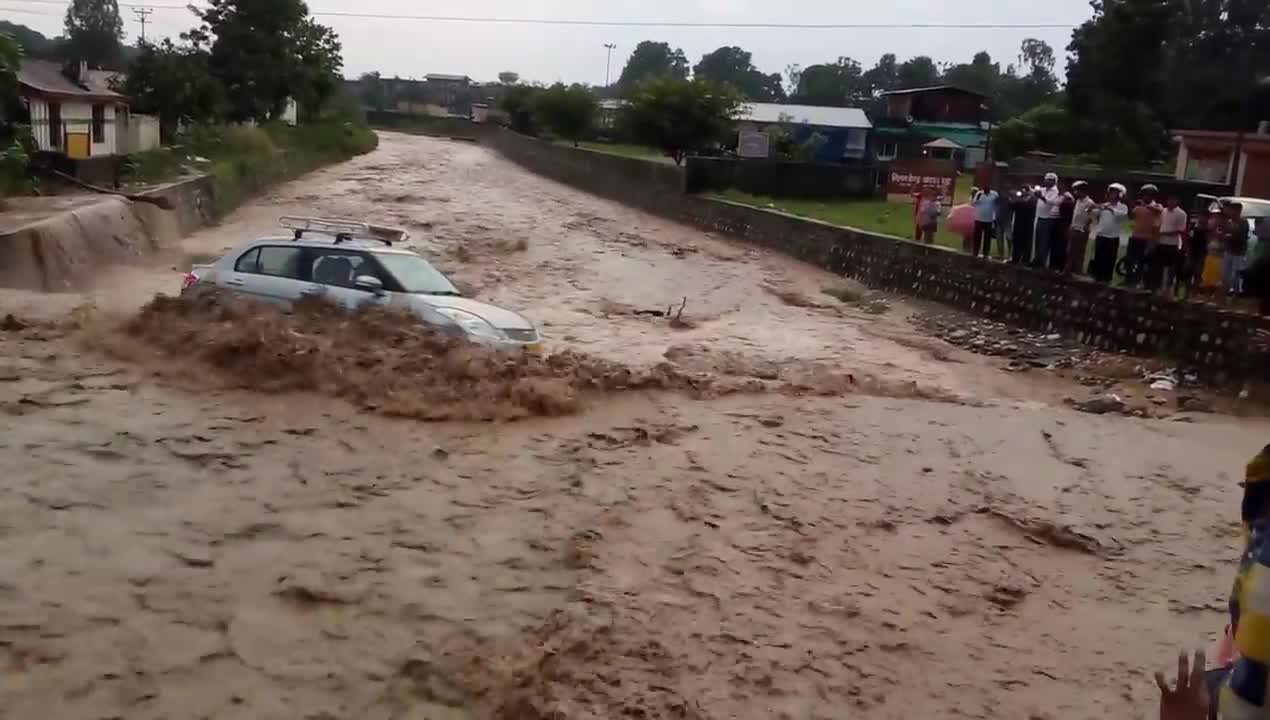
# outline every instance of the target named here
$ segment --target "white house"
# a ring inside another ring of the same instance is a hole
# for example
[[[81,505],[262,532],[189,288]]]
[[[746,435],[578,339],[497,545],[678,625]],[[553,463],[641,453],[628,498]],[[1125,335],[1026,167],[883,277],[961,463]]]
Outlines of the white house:
[[[120,154],[131,149],[119,147],[119,125],[127,122],[127,99],[109,88],[110,73],[89,70],[81,64],[74,81],[66,75],[61,64],[42,60],[23,60],[17,75],[20,97],[29,110],[34,139],[39,151],[60,153],[77,160]]]

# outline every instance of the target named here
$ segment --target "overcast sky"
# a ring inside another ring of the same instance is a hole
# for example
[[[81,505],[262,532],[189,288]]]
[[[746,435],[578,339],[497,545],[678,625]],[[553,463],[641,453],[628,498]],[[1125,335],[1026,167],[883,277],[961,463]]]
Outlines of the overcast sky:
[[[904,29],[754,29],[611,27],[576,27],[333,17],[318,17],[338,32],[344,45],[345,74],[351,77],[373,69],[389,76],[418,77],[428,73],[466,74],[478,80],[493,80],[503,69],[518,72],[524,81],[604,83],[606,43],[614,43],[612,76],[615,80],[635,44],[644,39],[662,41],[683,49],[692,64],[720,45],[738,45],[752,52],[755,64],[765,72],[782,72],[790,64],[810,65],[850,55],[868,68],[885,52],[895,52],[901,59],[925,53],[938,61],[968,61],[977,50],[987,50],[997,61],[1014,61],[1023,38],[1036,37],[1051,43],[1060,59],[1056,69],[1061,78],[1070,30],[1091,15],[1088,0],[1057,0],[980,3],[937,0],[800,0],[782,3],[774,0],[645,0],[638,4],[613,0],[472,0],[441,2],[434,0],[308,0],[312,12],[331,11],[481,17],[527,17],[598,20],[764,23],[964,23],[1065,24],[1063,29]],[[50,35],[60,34],[62,7],[19,0],[0,0],[0,18],[26,24]],[[156,9],[150,18],[149,37],[177,34],[191,25],[194,17],[185,9]],[[122,7],[130,42],[140,30],[130,8]],[[183,0],[138,0],[158,5],[184,5]]]

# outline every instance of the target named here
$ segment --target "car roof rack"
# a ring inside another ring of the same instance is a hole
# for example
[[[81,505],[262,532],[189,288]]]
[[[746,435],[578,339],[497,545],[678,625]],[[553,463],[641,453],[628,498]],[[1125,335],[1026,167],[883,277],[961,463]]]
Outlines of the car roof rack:
[[[293,240],[301,240],[307,232],[334,236],[336,245],[354,239],[380,241],[390,248],[396,242],[403,242],[409,238],[409,234],[403,229],[344,219],[294,216],[282,216],[278,222],[282,227],[293,230]]]

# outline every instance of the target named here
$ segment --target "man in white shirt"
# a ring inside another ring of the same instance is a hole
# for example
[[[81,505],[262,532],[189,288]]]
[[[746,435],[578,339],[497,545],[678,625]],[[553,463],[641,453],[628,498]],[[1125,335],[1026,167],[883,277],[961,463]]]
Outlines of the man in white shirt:
[[[1159,236],[1154,252],[1151,256],[1146,285],[1151,290],[1162,289],[1167,293],[1178,275],[1181,261],[1181,246],[1188,219],[1187,213],[1179,207],[1179,198],[1170,194],[1166,199],[1164,208],[1161,213]]]
[[[1107,188],[1106,202],[1095,207],[1094,234],[1095,238],[1094,257],[1090,265],[1090,274],[1094,280],[1105,283],[1112,281],[1119,252],[1122,232],[1129,215],[1129,208],[1121,201],[1126,189],[1122,184],[1114,183]]]
[[[1057,240],[1054,236],[1061,210],[1063,194],[1058,187],[1058,175],[1052,172],[1045,175],[1043,183],[1037,194],[1037,202],[1035,240],[1035,252],[1032,264],[1035,268],[1048,265],[1052,244]]]
[[[1088,193],[1088,184],[1084,181],[1075,181],[1070,188],[1074,199],[1072,220],[1069,238],[1066,272],[1082,275],[1085,271],[1085,259],[1090,232],[1095,218],[1094,211],[1097,205]]]
[[[989,189],[976,191],[973,195],[971,203],[974,209],[975,219],[972,254],[988,258],[990,254],[990,250],[997,218],[997,205],[999,196],[996,190]]]

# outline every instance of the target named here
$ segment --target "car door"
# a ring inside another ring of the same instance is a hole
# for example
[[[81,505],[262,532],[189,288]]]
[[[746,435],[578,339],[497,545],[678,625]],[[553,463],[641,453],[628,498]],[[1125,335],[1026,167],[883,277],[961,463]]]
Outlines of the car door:
[[[378,265],[365,252],[336,247],[307,247],[302,264],[311,284],[311,291],[319,292],[348,309],[353,310],[368,302],[382,303],[387,302],[387,294],[376,293],[355,287],[356,278],[363,275],[375,276],[382,284],[385,280]]]
[[[224,275],[220,282],[232,291],[257,300],[287,307],[313,288],[304,275],[303,248],[295,245],[278,244],[274,245],[258,245],[248,250],[236,260],[233,271]]]

